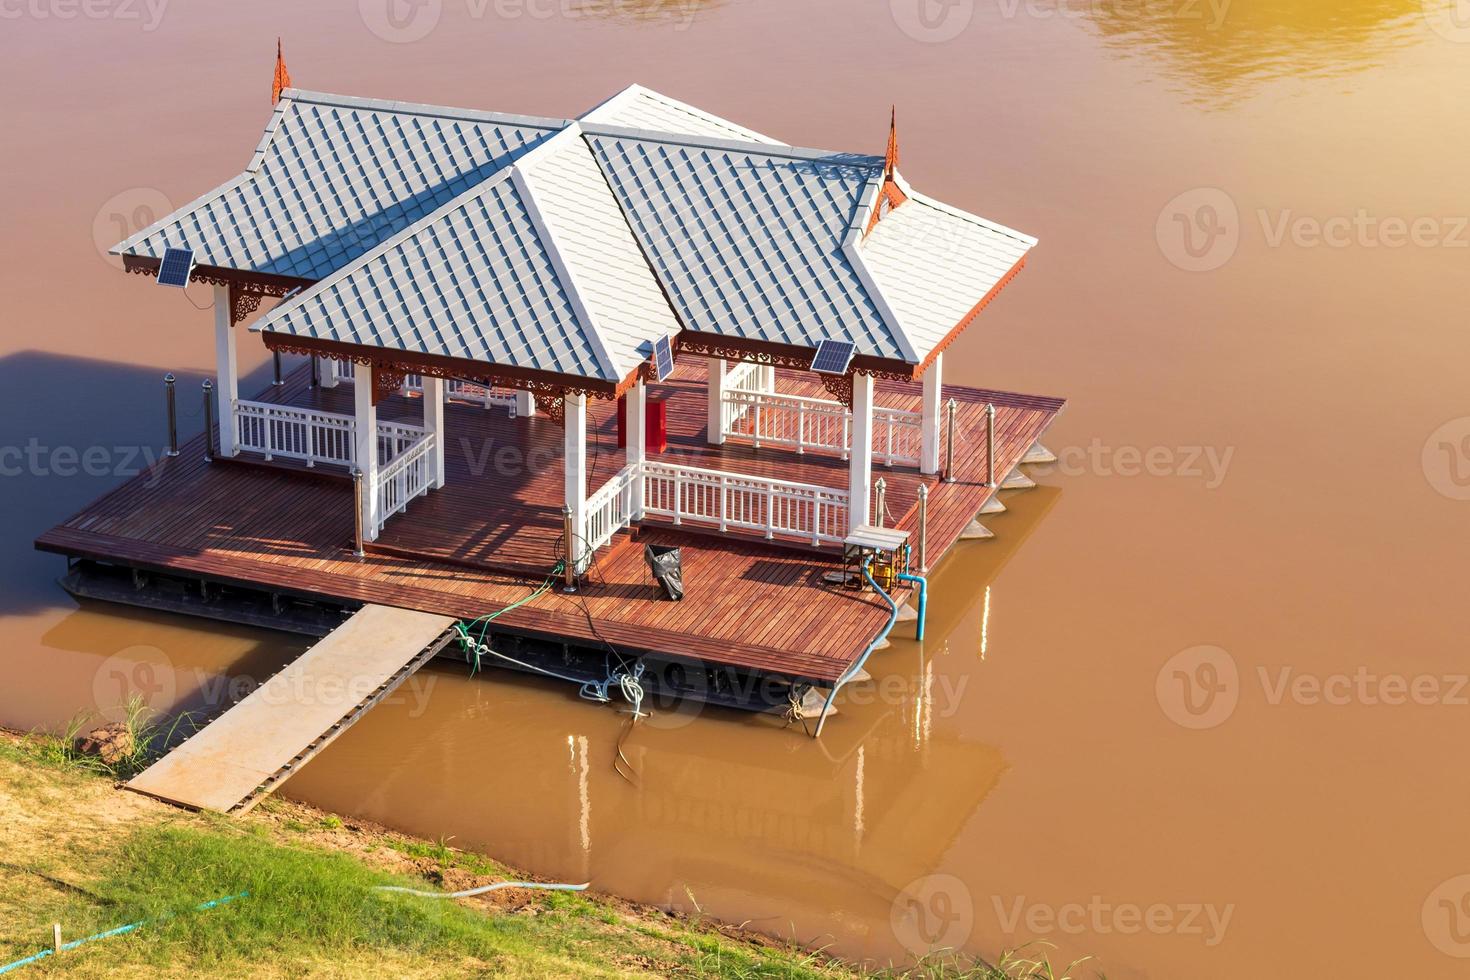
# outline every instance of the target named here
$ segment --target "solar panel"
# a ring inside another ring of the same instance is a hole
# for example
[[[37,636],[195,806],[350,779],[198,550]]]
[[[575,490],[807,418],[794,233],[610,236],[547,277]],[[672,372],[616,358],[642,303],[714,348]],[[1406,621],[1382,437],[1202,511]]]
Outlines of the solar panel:
[[[671,343],[668,337],[664,336],[655,340],[653,358],[656,380],[662,382],[673,372],[674,362]]]
[[[840,375],[846,373],[855,353],[855,345],[847,341],[822,340],[819,344],[811,365],[811,370],[818,373]]]
[[[187,285],[194,265],[193,250],[186,248],[167,248],[161,261],[157,276],[158,284],[182,288]]]

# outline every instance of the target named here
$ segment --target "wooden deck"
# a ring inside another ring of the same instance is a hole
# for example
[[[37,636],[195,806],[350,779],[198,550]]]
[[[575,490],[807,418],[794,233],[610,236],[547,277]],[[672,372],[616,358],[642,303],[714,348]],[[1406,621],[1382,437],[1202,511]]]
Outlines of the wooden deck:
[[[224,713],[126,784],[131,790],[191,808],[225,813],[251,807],[288,774],[322,749],[436,653],[454,618],[368,604],[328,636]]]
[[[304,596],[396,606],[465,619],[486,615],[526,596],[555,564],[562,492],[561,427],[543,417],[510,420],[505,411],[452,403],[447,409],[447,483],[389,521],[373,552],[361,560],[351,555],[352,511],[350,483],[323,466],[312,474],[237,461],[205,463],[200,439],[37,539],[41,550]],[[830,683],[860,655],[888,617],[881,600],[822,583],[835,557],[811,546],[732,537],[647,522],[634,543],[626,531],[598,554],[589,583],[573,597],[554,591],[497,619],[497,627],[540,637],[557,637]],[[995,491],[985,487],[984,405],[997,405],[997,474],[1007,474],[1063,408],[1062,400],[946,386],[960,406],[956,440],[957,483],[944,484],[908,468],[874,466],[888,482],[888,510],[898,527],[915,530],[917,489],[924,480],[930,484],[928,548],[932,567]],[[668,400],[669,451],[664,457],[689,465],[845,488],[848,464],[836,457],[705,443],[704,368],[697,358],[683,358],[673,378],[649,391]],[[595,401],[589,405],[589,490],[598,489],[623,465],[613,402]],[[681,603],[663,601],[642,560],[643,541],[682,545],[687,598]],[[309,389],[304,370],[259,397],[351,413],[351,388]],[[919,385],[879,382],[877,404],[918,409]],[[784,393],[823,395],[810,375],[781,371],[777,388]],[[394,397],[380,405],[380,418],[420,419],[418,399]]]

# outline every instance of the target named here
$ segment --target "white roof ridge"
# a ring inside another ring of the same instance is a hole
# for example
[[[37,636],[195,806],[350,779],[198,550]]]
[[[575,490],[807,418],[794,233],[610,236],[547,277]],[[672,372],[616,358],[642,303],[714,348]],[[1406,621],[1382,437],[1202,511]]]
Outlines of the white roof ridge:
[[[880,173],[870,181],[841,246],[843,254],[853,268],[892,336],[899,346],[907,362],[915,364],[921,363],[917,345],[903,325],[865,260],[861,248],[867,229],[886,183],[886,174]]]
[[[978,215],[961,209],[914,190],[895,170],[895,181],[910,200],[950,215],[979,225],[997,233],[1012,237],[1033,247],[1038,244],[1038,239],[1032,236]]]
[[[571,121],[565,118],[540,117],[486,110],[343,95],[318,91],[291,88],[283,90],[282,98],[304,103],[435,117],[451,118],[474,122],[487,122],[525,126],[533,128],[562,129]]]
[[[581,128],[587,135],[675,144],[691,148],[733,150],[759,155],[807,160],[835,160],[854,164],[880,166],[885,162],[882,156],[846,151],[757,142],[673,133],[642,128],[590,123],[584,121]]]
[[[420,219],[410,224],[350,262],[302,289],[289,299],[282,302],[250,326],[251,332],[265,332],[271,323],[298,307],[306,300],[333,286],[455,209],[487,192],[512,176],[513,167],[506,166],[445,203]]]
[[[539,163],[566,143],[580,138],[580,125],[575,120],[565,128],[530,151],[508,168],[529,217],[578,319],[591,343],[606,380],[620,382],[622,378],[598,319],[593,313],[570,263],[566,260],[556,236],[540,207],[530,175]]]
[[[668,107],[730,130],[746,141],[772,145],[786,145],[783,141],[773,138],[693,105],[671,97],[637,83],[632,84],[583,113],[580,118],[584,123],[598,124],[598,116],[613,115],[615,110],[641,97],[656,101]]]

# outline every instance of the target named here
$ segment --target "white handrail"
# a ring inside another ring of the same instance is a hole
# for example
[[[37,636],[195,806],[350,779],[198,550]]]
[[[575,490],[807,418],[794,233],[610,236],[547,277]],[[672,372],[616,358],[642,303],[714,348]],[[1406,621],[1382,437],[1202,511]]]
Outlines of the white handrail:
[[[624,467],[587,500],[583,534],[585,548],[589,554],[609,543],[618,531],[629,525],[633,516],[632,509],[633,487],[642,474],[636,462]]]
[[[233,407],[236,446],[240,449],[262,453],[267,461],[280,457],[304,461],[309,468],[319,463],[351,465],[354,457],[356,423],[352,416],[276,404],[238,400]]]
[[[644,462],[644,510],[648,513],[671,517],[676,525],[686,521],[717,526],[722,531],[732,528],[761,531],[768,539],[778,534],[809,538],[814,545],[844,541],[848,531],[849,495],[845,490],[762,477],[676,465],[652,460]]]
[[[851,444],[851,412],[839,402],[802,396],[741,390],[726,391],[722,400],[726,440],[750,443],[756,448],[771,446],[793,449],[800,454],[810,451],[833,453],[847,459]],[[874,407],[873,458],[879,462],[918,466],[920,460],[922,413],[882,407]]]
[[[372,530],[374,539],[388,518],[406,509],[409,501],[427,492],[431,484],[430,462],[435,440],[433,433],[424,433],[419,439],[411,444],[380,470],[375,491],[377,495],[377,527]]]
[[[238,449],[262,453],[268,462],[277,457],[301,460],[309,467],[324,463],[351,467],[356,464],[356,420],[353,416],[279,404],[239,400],[232,407]],[[410,423],[379,420],[377,424],[379,460],[387,463],[425,435],[425,428]]]
[[[507,409],[512,418],[516,417],[516,397],[514,392],[507,392],[473,382],[456,379],[447,379],[445,388],[446,398],[480,405],[485,408],[500,407]],[[338,381],[350,384],[355,384],[355,369],[352,361],[338,361],[337,365]],[[405,391],[423,393],[423,377],[417,374],[408,374],[405,378],[403,387]]]

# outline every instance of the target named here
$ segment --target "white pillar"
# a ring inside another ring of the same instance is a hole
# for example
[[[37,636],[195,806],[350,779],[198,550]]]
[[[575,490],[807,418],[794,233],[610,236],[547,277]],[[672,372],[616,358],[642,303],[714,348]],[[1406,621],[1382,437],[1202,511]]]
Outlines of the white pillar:
[[[324,389],[336,388],[339,380],[338,361],[334,358],[321,356],[318,360],[319,374],[319,386]]]
[[[933,361],[922,377],[921,436],[920,471],[925,474],[935,474],[939,472],[941,417],[941,396],[943,357],[941,352],[935,356]]]
[[[358,364],[355,369],[354,397],[355,433],[355,462],[362,475],[363,497],[362,518],[365,540],[374,540],[378,537],[377,488],[379,470],[376,408],[372,401],[374,383],[372,366]]]
[[[872,435],[873,427],[873,376],[864,374],[854,374],[853,381],[851,444],[849,459],[849,534],[860,526],[872,523],[870,492],[871,486]]]
[[[534,393],[524,390],[516,390],[515,395],[515,406],[516,416],[527,418],[534,416],[536,409]]]
[[[238,397],[238,378],[236,340],[233,330],[231,304],[228,287],[216,285],[214,289],[214,310],[220,455],[224,457],[236,456],[234,407]]]
[[[724,359],[710,358],[706,360],[707,368],[707,392],[708,396],[707,441],[709,445],[724,445],[723,425],[723,402],[726,389],[727,371],[727,364]]]
[[[585,569],[587,543],[584,539],[585,532],[587,467],[586,450],[586,438],[587,424],[585,395],[568,393],[564,397],[564,455],[565,505],[571,509],[571,526],[574,537],[570,544],[570,552],[577,560],[577,573]]]
[[[626,395],[626,425],[625,429],[626,443],[625,461],[627,465],[637,465],[640,469],[646,458],[646,385],[640,377]],[[630,511],[633,520],[641,520],[644,515],[644,482],[641,473],[633,481]]]
[[[434,445],[431,453],[430,470],[433,475],[432,488],[442,488],[445,484],[446,458],[445,404],[445,383],[443,379],[424,375],[423,380],[423,423],[426,431],[434,436]]]

